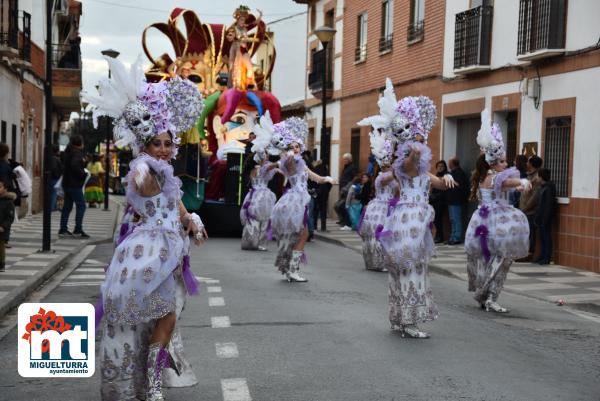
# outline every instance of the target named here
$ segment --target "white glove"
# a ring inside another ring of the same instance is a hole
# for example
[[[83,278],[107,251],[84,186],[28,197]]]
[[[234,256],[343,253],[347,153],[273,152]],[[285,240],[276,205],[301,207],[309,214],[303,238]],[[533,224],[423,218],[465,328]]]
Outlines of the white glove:
[[[445,174],[442,178],[442,179],[444,183],[447,188],[453,188],[457,186],[459,186],[458,185],[454,179],[451,175],[452,174]]]
[[[324,180],[326,183],[333,184],[334,184],[334,179],[330,176],[326,176],[325,178],[324,176]]]
[[[523,178],[524,179],[520,179],[521,185],[517,187],[517,189],[523,192],[529,192],[527,191],[531,190],[532,186],[531,182],[527,179]]]
[[[287,153],[288,158],[289,157],[293,157],[294,156],[294,152],[291,150],[290,149]]]
[[[146,177],[149,172],[149,166],[144,162],[140,162],[136,167],[134,179],[137,186],[139,188],[142,186]]]

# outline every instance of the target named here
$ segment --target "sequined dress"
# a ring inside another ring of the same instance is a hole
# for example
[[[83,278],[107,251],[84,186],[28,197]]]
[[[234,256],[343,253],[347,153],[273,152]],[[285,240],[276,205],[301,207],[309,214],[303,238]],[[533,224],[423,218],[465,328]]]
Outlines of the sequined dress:
[[[140,162],[146,162],[160,176],[167,180],[161,193],[151,197],[143,197],[132,191],[133,185],[128,185],[127,199],[129,203],[116,239],[116,246],[113,258],[107,269],[105,280],[101,287],[104,314],[101,326],[100,359],[102,380],[101,389],[102,400],[108,401],[144,399],[146,392],[146,363],[150,338],[157,320],[170,312],[175,312],[179,318],[185,304],[186,288],[182,275],[183,262],[189,247],[189,238],[184,234],[179,217],[179,180],[172,175],[172,167],[166,163],[157,161],[142,154],[130,164],[131,170]],[[173,369],[165,369],[162,384],[166,387],[179,387],[195,385],[197,381],[189,363],[185,358],[181,337],[177,325],[168,346],[169,355]]]
[[[308,205],[310,201],[310,197],[307,186],[308,174],[305,169],[306,165],[300,156],[289,156],[281,159],[279,165],[280,169],[286,176],[289,182],[290,186],[282,197],[278,200],[273,209],[271,217],[272,232],[278,243],[278,252],[275,263],[281,273],[284,274],[290,269],[290,261],[294,245],[298,242],[305,227],[308,221]],[[293,174],[288,171],[286,163],[289,157],[293,157],[292,163],[295,163],[295,170]]]
[[[428,202],[430,179],[426,172],[412,178],[405,175],[399,175],[400,195],[397,203],[391,207],[390,217],[386,221],[381,232],[380,241],[386,256],[390,258],[389,273],[389,288],[388,293],[390,310],[389,314],[390,324],[398,326],[414,324],[437,319],[438,312],[429,283],[428,264],[434,253],[434,248],[431,227],[434,217],[434,210]]]
[[[276,201],[276,195],[266,186],[276,173],[276,169],[270,168],[268,163],[258,167],[257,175],[251,179],[252,186],[245,198],[240,211],[240,217],[242,225],[244,226],[242,234],[241,248],[247,250],[256,250],[259,246],[266,247],[266,232],[271,214]]]
[[[365,209],[358,232],[362,239],[362,245],[363,257],[366,269],[371,270],[382,270],[388,268],[389,263],[386,259],[380,243],[376,237],[376,231],[378,226],[383,226],[387,218],[388,209],[390,200],[394,197],[399,185],[395,179],[391,181],[386,185],[382,185],[382,181],[393,175],[392,171],[388,171],[379,173],[375,181],[376,196],[368,204]]]
[[[465,249],[467,256],[467,269],[469,281],[468,285],[469,291],[475,292],[474,297],[481,304],[491,297],[491,301],[496,301],[503,287],[509,269],[513,260],[527,256],[529,244],[529,228],[526,216],[520,210],[513,207],[508,200],[509,191],[502,191],[502,182],[508,178],[520,178],[517,170],[513,168],[500,173],[488,172],[493,175],[492,179],[491,188],[479,188],[478,194],[479,200],[479,206],[472,216],[466,232],[465,241]]]

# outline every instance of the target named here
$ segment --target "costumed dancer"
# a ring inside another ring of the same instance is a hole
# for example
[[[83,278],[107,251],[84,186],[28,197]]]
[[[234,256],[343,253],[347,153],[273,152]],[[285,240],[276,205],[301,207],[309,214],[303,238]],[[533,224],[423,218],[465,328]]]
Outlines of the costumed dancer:
[[[178,333],[174,334],[177,316],[183,308],[184,288],[191,294],[197,293],[197,281],[191,271],[188,252],[190,232],[198,245],[206,235],[199,217],[186,211],[181,201],[181,181],[173,175],[173,167],[168,163],[176,154],[178,141],[177,134],[189,130],[203,110],[202,97],[194,85],[178,78],[154,84],[145,83],[141,60],[136,61],[129,72],[119,60],[107,57],[113,78],[99,82],[99,94],[83,93],[84,99],[95,106],[94,121],[102,114],[115,118],[114,133],[117,147],[129,145],[139,155],[130,163],[130,171],[126,179],[128,208],[115,251],[101,288],[101,298],[97,312],[97,320],[103,318],[100,351],[102,379],[101,394],[103,400],[128,400],[143,399],[154,401],[162,401],[162,370],[169,365],[180,375],[187,367]],[[192,374],[173,381],[173,385],[188,385],[197,382]]]
[[[301,262],[305,262],[304,246],[308,238],[308,207],[310,200],[306,181],[310,179],[318,183],[333,183],[333,179],[329,177],[322,177],[309,170],[300,154],[306,149],[304,143],[308,130],[306,122],[298,117],[292,117],[273,126],[272,144],[283,152],[278,163],[280,169],[289,181],[289,187],[285,193],[277,202],[273,210],[271,218],[272,233],[276,237],[278,245],[278,254],[274,264],[289,282],[304,282],[308,281],[299,274]]]
[[[271,145],[271,136],[273,129],[273,125],[268,110],[265,115],[260,118],[260,123],[255,126],[254,131],[256,138],[252,141],[253,145],[251,150],[254,154],[253,159],[257,163],[250,173],[251,187],[245,198],[240,211],[240,217],[243,227],[241,246],[242,250],[252,250],[267,251],[266,242],[266,235],[270,217],[276,201],[276,196],[268,187],[269,182],[277,172],[277,164],[269,162],[268,158]]]
[[[396,196],[399,186],[394,176],[391,166],[394,156],[394,146],[396,141],[391,132],[391,122],[395,115],[395,110],[397,103],[391,80],[387,78],[386,83],[386,88],[383,95],[378,101],[380,115],[368,117],[357,123],[361,126],[373,125],[373,130],[370,134],[371,151],[380,169],[375,181],[375,196],[363,210],[363,214],[357,230],[362,239],[363,258],[367,270],[387,272],[389,263],[379,241],[376,237],[376,228],[382,226],[387,218],[389,202]],[[385,117],[389,114],[389,118]]]
[[[402,335],[415,338],[428,338],[429,334],[420,330],[417,324],[437,319],[438,311],[430,288],[428,268],[429,262],[434,253],[434,246],[432,232],[434,212],[428,200],[430,186],[443,190],[455,185],[450,175],[440,178],[428,172],[432,152],[426,144],[429,133],[435,123],[436,113],[435,104],[425,96],[401,98],[394,110],[396,114],[391,121],[391,131],[400,140],[396,153],[397,158],[393,165],[394,172],[400,184],[400,194],[398,198],[391,201],[387,219],[383,226],[377,229],[381,245],[390,261],[389,274],[389,298],[390,310],[389,317],[392,330],[399,329]]]
[[[474,299],[487,311],[505,313],[509,311],[496,302],[503,287],[509,268],[515,259],[527,256],[529,244],[529,226],[525,215],[509,203],[508,198],[510,190],[527,191],[532,187],[528,179],[521,179],[519,171],[515,168],[507,168],[505,149],[500,129],[496,123],[492,124],[489,111],[485,109],[481,114],[482,124],[477,136],[477,142],[483,152],[478,159],[472,179],[471,199],[479,201],[479,206],[472,216],[466,232],[465,249],[467,254],[468,290],[474,292]]]

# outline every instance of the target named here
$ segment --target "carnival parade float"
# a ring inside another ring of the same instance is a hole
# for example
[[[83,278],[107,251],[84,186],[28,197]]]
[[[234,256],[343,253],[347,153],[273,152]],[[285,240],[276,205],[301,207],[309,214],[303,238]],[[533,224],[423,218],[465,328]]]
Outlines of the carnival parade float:
[[[152,64],[146,71],[147,81],[154,82],[171,79],[177,76],[195,82],[205,98],[204,110],[196,125],[182,136],[178,156],[174,163],[175,173],[182,179],[184,192],[183,201],[187,209],[199,212],[210,236],[240,236],[242,229],[239,218],[240,206],[245,196],[244,161],[248,156],[246,146],[257,119],[268,111],[273,121],[278,122],[281,118],[281,107],[278,100],[269,92],[264,89],[274,67],[275,52],[259,10],[255,16],[247,6],[240,6],[232,13],[233,21],[229,24],[203,23],[193,10],[175,8],[166,22],[158,22],[147,27],[142,34],[143,50]],[[172,46],[172,54],[165,53],[157,57],[151,53],[148,33],[152,30],[157,30],[168,38]],[[262,46],[268,46],[269,56],[263,71],[252,64],[252,59]]]

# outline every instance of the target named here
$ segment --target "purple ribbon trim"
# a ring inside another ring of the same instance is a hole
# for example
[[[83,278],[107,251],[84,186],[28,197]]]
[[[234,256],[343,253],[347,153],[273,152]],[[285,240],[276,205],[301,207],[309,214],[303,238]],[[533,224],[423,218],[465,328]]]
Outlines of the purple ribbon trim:
[[[393,198],[391,198],[388,202],[388,207],[387,216],[388,218],[391,214],[394,207],[395,208],[399,201],[399,198],[395,197]]]
[[[304,264],[307,264],[308,262],[308,260],[305,252],[303,250],[302,256],[301,254],[300,262]]]
[[[378,240],[382,240],[380,239],[385,238],[391,236],[392,232],[388,230],[389,231],[384,231],[384,227],[381,224],[377,226],[375,232],[375,238]]]
[[[158,380],[161,373],[161,370],[170,366],[169,362],[168,353],[167,349],[161,345],[160,348],[159,352],[157,356],[156,363],[157,369],[155,369],[155,379]]]
[[[246,218],[249,219],[255,220],[255,216],[251,213],[248,210],[252,202],[253,197],[254,193],[254,188],[251,188],[249,192],[249,198],[244,203],[242,207],[246,215]]]
[[[103,303],[102,293],[100,293],[100,296],[98,300],[95,305],[95,327],[97,331],[100,327],[100,323],[104,314]]]
[[[490,211],[488,206],[487,205],[483,205],[479,208],[479,212],[480,217],[484,218],[484,219],[488,217]]]
[[[186,289],[189,295],[197,295],[199,292],[199,283],[193,274],[190,267],[190,258],[188,254],[183,257],[182,275]]]
[[[273,236],[271,220],[269,219],[267,227],[266,234],[268,240],[271,241],[273,240]]]
[[[309,218],[308,205],[306,205],[304,211],[303,223],[304,227],[307,227],[308,225]]]
[[[360,233],[364,218],[367,207],[363,207],[361,213],[358,224],[357,225],[356,231],[360,234]]]
[[[487,239],[488,235],[488,230],[486,226],[484,225],[480,225],[476,228],[475,235],[477,237],[479,237],[481,249],[486,262],[486,263],[489,262],[491,255],[488,245]]]

